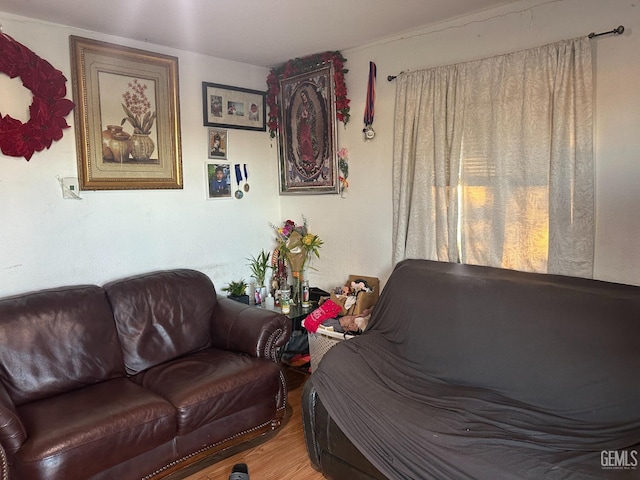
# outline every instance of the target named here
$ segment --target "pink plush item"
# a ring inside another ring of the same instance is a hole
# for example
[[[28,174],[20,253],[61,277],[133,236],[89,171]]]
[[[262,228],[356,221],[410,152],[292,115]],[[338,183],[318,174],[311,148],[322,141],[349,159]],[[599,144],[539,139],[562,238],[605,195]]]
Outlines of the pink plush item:
[[[313,311],[305,318],[304,323],[305,329],[313,333],[317,331],[319,325],[325,320],[336,317],[341,311],[342,307],[331,300],[327,298],[322,305]]]

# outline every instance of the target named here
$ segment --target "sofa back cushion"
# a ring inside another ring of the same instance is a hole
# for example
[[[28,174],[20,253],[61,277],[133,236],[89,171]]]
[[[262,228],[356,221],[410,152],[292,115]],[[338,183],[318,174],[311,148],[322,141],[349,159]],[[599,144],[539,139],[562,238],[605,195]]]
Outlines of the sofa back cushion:
[[[212,312],[216,302],[216,292],[210,279],[201,272],[185,269],[178,269],[143,274],[111,282],[104,286],[113,310],[118,334],[122,345],[126,372],[132,375],[156,365],[210,345],[210,324]]]
[[[0,378],[16,406],[75,389],[104,380],[124,375],[123,360],[111,310],[104,291],[96,286],[76,286],[47,290],[0,299]]]

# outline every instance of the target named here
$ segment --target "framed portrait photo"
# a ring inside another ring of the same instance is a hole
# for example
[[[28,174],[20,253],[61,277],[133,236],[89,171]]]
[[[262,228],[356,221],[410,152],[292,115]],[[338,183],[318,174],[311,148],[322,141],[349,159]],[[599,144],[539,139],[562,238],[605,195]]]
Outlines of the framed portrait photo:
[[[80,186],[81,190],[140,189],[170,189],[183,187],[179,115],[178,58],[74,36],[70,36],[73,93],[75,105],[75,120]]]
[[[280,90],[279,99],[281,128],[279,135],[280,158],[279,162],[280,194],[338,194],[340,186],[336,150],[335,104],[334,72],[333,65],[325,64],[302,74],[280,80]]]
[[[229,163],[207,162],[205,164],[207,198],[211,199],[232,198],[232,191],[231,166]]]
[[[202,82],[203,104],[203,120],[204,126],[241,129],[247,130],[266,131],[265,104],[266,92],[259,91],[212,83]]]
[[[208,128],[208,159],[227,160],[228,158],[228,139],[227,130],[214,128]]]

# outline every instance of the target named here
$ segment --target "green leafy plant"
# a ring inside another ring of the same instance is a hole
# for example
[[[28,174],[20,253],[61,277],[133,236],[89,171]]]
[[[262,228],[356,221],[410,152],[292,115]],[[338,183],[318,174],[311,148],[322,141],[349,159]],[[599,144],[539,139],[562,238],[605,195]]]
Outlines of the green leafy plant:
[[[270,266],[269,259],[270,261],[270,252],[266,252],[263,248],[257,257],[252,256],[246,259],[250,262],[248,265],[251,269],[252,275],[256,280],[258,288],[259,287],[265,286],[265,282],[267,270]]]
[[[244,279],[237,281],[231,281],[226,287],[222,288],[222,291],[228,292],[229,296],[241,296],[246,294],[246,289],[248,285],[246,283]]]

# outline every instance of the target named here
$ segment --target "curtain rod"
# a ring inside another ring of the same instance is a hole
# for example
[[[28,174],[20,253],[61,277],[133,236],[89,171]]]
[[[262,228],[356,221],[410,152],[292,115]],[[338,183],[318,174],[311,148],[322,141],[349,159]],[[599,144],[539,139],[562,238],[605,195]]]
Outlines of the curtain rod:
[[[624,26],[621,25],[609,31],[598,33],[593,33],[593,32],[588,35],[588,38],[591,38],[604,35],[611,34],[621,34],[625,31]]]
[[[605,35],[612,34],[621,34],[625,31],[624,26],[621,25],[609,31],[599,33],[595,33],[593,32],[588,35],[588,38],[592,38]],[[390,82],[396,79],[398,75],[388,75],[386,79]],[[405,72],[401,71],[399,75]]]

